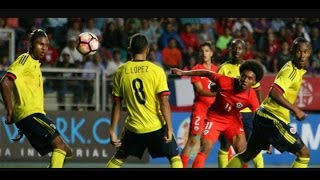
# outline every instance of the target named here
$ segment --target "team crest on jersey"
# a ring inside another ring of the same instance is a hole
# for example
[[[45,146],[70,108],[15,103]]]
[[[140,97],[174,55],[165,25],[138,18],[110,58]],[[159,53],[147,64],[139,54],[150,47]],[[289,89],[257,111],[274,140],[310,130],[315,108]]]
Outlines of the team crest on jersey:
[[[292,127],[291,126],[290,131],[293,135],[294,134],[296,133],[296,129]]]
[[[207,135],[209,132],[209,130],[204,130],[202,133],[205,135]]]
[[[236,107],[239,108],[239,109],[243,107],[243,104],[238,102],[237,104],[236,102]]]

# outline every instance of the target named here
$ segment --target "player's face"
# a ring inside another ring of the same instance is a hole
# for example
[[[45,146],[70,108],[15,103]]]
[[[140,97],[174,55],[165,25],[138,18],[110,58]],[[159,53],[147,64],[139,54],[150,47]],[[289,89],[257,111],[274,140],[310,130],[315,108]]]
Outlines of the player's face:
[[[308,63],[309,58],[311,54],[311,47],[309,43],[299,43],[296,48],[294,53],[295,57],[294,59],[295,63],[295,64],[299,69],[306,68],[306,67]]]
[[[206,46],[202,46],[200,50],[200,56],[201,60],[205,61],[203,62],[207,62],[211,61],[211,58],[213,54],[212,49],[211,51],[210,47]]]
[[[247,70],[245,70],[245,72],[244,70],[240,76],[240,81],[239,79],[241,89],[246,90],[244,89],[252,88],[250,87],[256,83],[256,74],[255,76],[254,72]]]
[[[39,60],[43,59],[48,50],[49,42],[48,38],[44,37],[38,37],[40,38],[35,39],[32,46],[33,47],[33,51],[32,53],[35,59]]]
[[[239,60],[242,60],[245,53],[245,48],[243,44],[239,41],[236,41],[235,43],[231,45],[231,50],[230,48],[232,56],[232,57]]]

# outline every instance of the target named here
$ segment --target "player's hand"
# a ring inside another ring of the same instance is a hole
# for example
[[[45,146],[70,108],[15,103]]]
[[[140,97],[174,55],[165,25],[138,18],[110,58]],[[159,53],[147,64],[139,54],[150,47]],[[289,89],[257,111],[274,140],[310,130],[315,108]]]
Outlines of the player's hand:
[[[171,73],[174,74],[181,76],[183,75],[183,71],[177,68],[170,68]]]
[[[172,136],[173,132],[171,127],[170,129],[168,129],[165,137],[164,138],[166,143],[168,143],[172,141]]]
[[[299,121],[303,121],[307,116],[308,115],[301,110],[299,110],[301,109],[297,107],[293,113],[294,113],[295,118]]]
[[[122,145],[121,140],[118,139],[117,136],[114,131],[110,130],[110,140],[111,144],[115,147],[120,147]]]
[[[7,113],[5,124],[9,125],[12,124],[13,124],[12,113]]]

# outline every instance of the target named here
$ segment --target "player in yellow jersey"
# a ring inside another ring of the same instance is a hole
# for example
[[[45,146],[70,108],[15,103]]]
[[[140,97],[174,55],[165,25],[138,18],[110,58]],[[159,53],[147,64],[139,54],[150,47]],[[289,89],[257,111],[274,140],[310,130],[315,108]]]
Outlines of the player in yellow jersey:
[[[293,59],[285,64],[278,73],[268,95],[260,106],[259,110],[255,114],[252,134],[248,142],[247,148],[245,152],[236,156],[230,160],[227,167],[233,168],[240,167],[245,163],[252,159],[262,150],[266,149],[270,144],[281,152],[287,151],[297,156],[292,165],[293,168],[307,168],[310,160],[310,152],[294,128],[289,125],[290,121],[290,113],[291,111],[298,121],[304,120],[307,116],[295,103],[297,97],[303,80],[303,76],[306,72],[306,67],[309,61],[309,58],[312,53],[312,48],[310,43],[306,39],[299,37],[294,40],[292,44],[291,52],[293,56]]]
[[[52,154],[49,167],[54,168],[59,168],[63,167],[65,160],[71,159],[72,155],[72,152],[70,148],[64,141],[57,130],[54,124],[50,119],[46,117],[44,110],[44,94],[42,73],[40,67],[41,63],[48,49],[49,41],[45,32],[40,29],[35,29],[30,36],[30,48],[28,52],[20,55],[11,65],[1,81],[1,92],[7,112],[5,124],[15,124],[19,129],[20,138],[15,140],[20,140],[23,134],[26,136],[32,146],[43,156],[52,151]],[[10,98],[13,93],[14,99]]]
[[[230,77],[236,78],[240,77],[240,73],[239,69],[240,65],[244,62],[243,58],[245,53],[245,42],[240,39],[235,39],[231,42],[230,47],[231,55],[231,59],[224,63],[219,67],[218,73]],[[229,160],[228,153],[230,147],[230,143],[226,139],[224,136],[220,136],[219,141],[220,139],[220,149],[218,153],[218,167],[223,168],[227,166]],[[241,111],[241,118],[243,126],[245,133],[247,142],[252,132],[252,126],[253,112],[248,108],[246,108]],[[262,153],[259,153],[253,160],[255,168],[264,168],[264,163]],[[260,83],[258,82],[252,87],[255,91],[260,103],[262,100],[262,96],[260,88]],[[247,163],[244,167],[248,167]]]
[[[132,36],[130,40],[128,50],[132,54],[132,59],[117,69],[114,75],[113,82],[113,105],[111,115],[111,121],[110,136],[112,145],[119,149],[107,164],[108,168],[117,168],[121,167],[129,155],[137,157],[141,159],[146,147],[152,158],[162,157],[166,157],[169,161],[172,168],[182,168],[182,163],[179,154],[179,149],[173,134],[171,118],[171,113],[169,101],[169,91],[165,72],[161,67],[149,61],[145,60],[149,49],[147,39],[143,34],[137,33]],[[122,105],[121,99],[126,101],[128,111],[125,126],[120,140],[117,136],[116,129],[120,116]]]

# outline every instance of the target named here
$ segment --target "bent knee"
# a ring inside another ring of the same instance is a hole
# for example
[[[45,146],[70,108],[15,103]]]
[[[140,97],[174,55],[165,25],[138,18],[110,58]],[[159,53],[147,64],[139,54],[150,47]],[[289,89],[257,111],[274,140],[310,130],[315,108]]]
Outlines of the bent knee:
[[[297,151],[297,155],[296,153],[297,157],[302,157],[309,158],[310,157],[310,153],[309,149],[305,146],[303,146],[303,147],[298,153]]]

